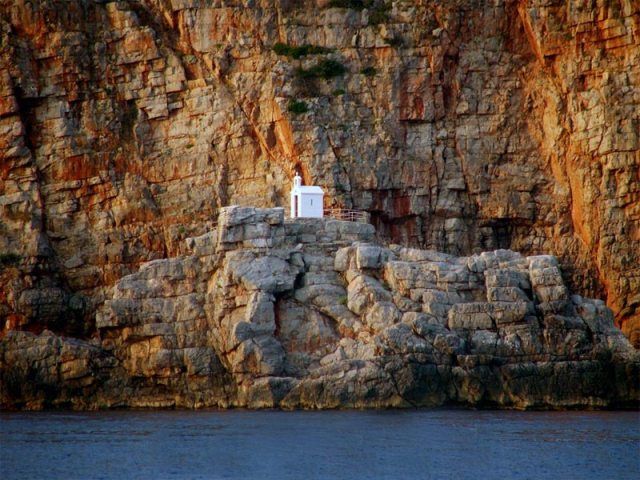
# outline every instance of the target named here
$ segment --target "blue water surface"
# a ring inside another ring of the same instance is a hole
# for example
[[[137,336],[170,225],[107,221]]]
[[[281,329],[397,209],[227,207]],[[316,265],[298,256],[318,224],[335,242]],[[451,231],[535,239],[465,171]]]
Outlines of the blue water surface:
[[[302,479],[581,479],[640,479],[640,417],[638,412],[533,412],[446,410],[288,412],[231,410],[227,411],[130,411],[83,413],[54,412],[34,413],[0,413],[0,479],[18,479]]]

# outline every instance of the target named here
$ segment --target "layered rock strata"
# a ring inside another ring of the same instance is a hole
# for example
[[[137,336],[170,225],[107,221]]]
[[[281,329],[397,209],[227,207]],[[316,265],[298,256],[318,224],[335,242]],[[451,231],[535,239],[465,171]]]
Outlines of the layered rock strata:
[[[0,342],[0,397],[3,408],[37,408],[60,406],[76,408],[245,406],[249,407],[316,408],[433,406],[447,404],[517,408],[536,408],[638,406],[640,398],[640,356],[614,324],[611,310],[601,301],[570,294],[555,256],[524,256],[509,250],[497,250],[467,257],[376,243],[373,225],[327,219],[284,220],[284,209],[223,208],[215,230],[186,240],[183,255],[144,263],[137,272],[119,279],[96,316],[97,335],[89,341],[12,330]]]
[[[553,252],[565,266],[565,278],[574,292],[605,298],[625,332],[637,341],[640,313],[640,8],[635,0],[403,0],[343,3],[343,9],[326,0],[120,0],[0,0],[0,255],[20,255],[13,268],[0,269],[0,321],[5,329],[48,330],[86,338],[94,332],[94,315],[117,280],[136,271],[142,262],[177,255],[182,238],[206,233],[220,206],[232,203],[268,207],[285,205],[293,170],[299,169],[307,182],[325,186],[329,205],[368,210],[381,237],[393,242],[461,255],[507,247],[530,255]],[[300,57],[274,52],[275,44],[322,47]],[[345,70],[322,71],[327,80],[307,74],[326,61],[338,62]],[[305,108],[289,111],[290,102],[303,102]]]

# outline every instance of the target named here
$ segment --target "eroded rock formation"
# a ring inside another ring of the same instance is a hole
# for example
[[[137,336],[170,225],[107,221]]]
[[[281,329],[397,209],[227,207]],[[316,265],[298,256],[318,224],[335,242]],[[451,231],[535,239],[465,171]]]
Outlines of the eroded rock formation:
[[[446,1],[432,0],[359,2],[369,8],[334,8],[329,1],[81,0],[0,0],[0,253],[5,260],[0,273],[0,319],[5,330],[51,331],[88,337],[95,333],[94,317],[112,285],[146,261],[177,255],[182,239],[207,232],[221,205],[283,206],[294,169],[299,168],[307,181],[323,185],[329,192],[328,204],[369,210],[380,237],[396,243],[464,255],[505,247],[530,255],[553,252],[560,260],[571,289],[584,295],[605,298],[625,332],[637,342],[640,296],[639,112],[640,108],[640,6],[632,0],[536,0]],[[275,44],[324,46],[310,55],[281,55],[272,50]],[[341,64],[347,72],[321,71],[329,80],[302,75],[327,58]],[[294,100],[305,102],[308,113],[290,113],[287,105]]]
[[[304,408],[432,406],[446,404],[532,408],[637,406],[640,399],[640,355],[613,323],[612,311],[601,301],[569,294],[555,256],[523,256],[507,249],[463,257],[393,245],[387,248],[375,243],[372,225],[326,219],[284,220],[284,209],[223,208],[216,230],[186,240],[183,256],[147,262],[135,273],[119,279],[96,316],[97,337],[90,341],[11,331],[0,342],[0,401],[4,408],[37,408],[66,405],[74,408],[230,406]]]

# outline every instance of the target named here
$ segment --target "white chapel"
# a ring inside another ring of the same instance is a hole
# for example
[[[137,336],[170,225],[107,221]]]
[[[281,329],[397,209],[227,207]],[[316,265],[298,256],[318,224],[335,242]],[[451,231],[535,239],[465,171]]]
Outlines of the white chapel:
[[[291,218],[307,217],[316,218],[322,218],[324,214],[324,202],[323,204],[324,191],[318,186],[302,186],[302,179],[297,172],[294,178],[293,187],[291,191]]]

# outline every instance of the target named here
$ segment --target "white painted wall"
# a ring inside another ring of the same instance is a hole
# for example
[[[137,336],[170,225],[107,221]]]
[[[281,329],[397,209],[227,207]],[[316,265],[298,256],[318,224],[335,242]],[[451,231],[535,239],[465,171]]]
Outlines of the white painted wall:
[[[323,194],[318,194],[302,193],[299,197],[299,217],[316,218],[322,218],[324,213],[323,200]]]

